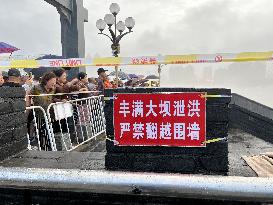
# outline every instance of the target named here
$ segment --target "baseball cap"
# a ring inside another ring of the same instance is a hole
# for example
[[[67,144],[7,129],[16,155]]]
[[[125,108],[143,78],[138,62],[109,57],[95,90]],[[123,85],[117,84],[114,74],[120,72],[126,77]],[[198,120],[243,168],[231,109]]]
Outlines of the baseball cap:
[[[12,69],[9,69],[8,74],[9,78],[10,76],[17,77],[21,77],[21,74],[19,70],[14,68],[10,68]]]
[[[103,72],[109,71],[104,69],[105,68],[100,68],[97,70],[98,74],[99,74]]]

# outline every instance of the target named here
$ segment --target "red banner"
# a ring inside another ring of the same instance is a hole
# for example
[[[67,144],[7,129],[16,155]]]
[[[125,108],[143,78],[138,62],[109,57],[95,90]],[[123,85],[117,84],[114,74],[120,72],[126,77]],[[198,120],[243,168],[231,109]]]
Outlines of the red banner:
[[[206,141],[206,98],[202,97],[205,93],[196,93],[171,93],[149,94],[132,94],[114,94],[114,120],[115,140],[122,146],[183,146],[196,147],[205,146],[204,142]]]

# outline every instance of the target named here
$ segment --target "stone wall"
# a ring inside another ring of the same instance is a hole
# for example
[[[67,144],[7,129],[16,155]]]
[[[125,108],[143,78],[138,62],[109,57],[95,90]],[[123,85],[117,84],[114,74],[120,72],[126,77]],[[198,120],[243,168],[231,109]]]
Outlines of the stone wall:
[[[9,87],[0,87],[0,161],[6,158],[16,154],[26,149],[27,147],[27,120],[25,110],[26,110],[25,97],[25,92],[23,88]]]
[[[145,171],[160,172],[196,173],[215,174],[226,174],[228,170],[228,143],[224,141],[209,144],[204,148],[163,147],[143,147],[115,146],[112,141],[107,141],[106,144],[107,152],[105,162],[106,169],[113,170]],[[207,136],[207,140],[217,138],[227,137],[228,133],[229,110],[228,105],[230,101],[230,98],[208,98],[207,103],[207,117],[206,122]],[[126,89],[106,90],[105,97],[112,97],[114,93],[142,93],[165,92],[208,92],[208,94],[223,95],[231,95],[231,91],[228,89],[201,89],[179,88],[140,88],[136,89]],[[107,100],[105,103],[106,131],[109,138],[114,139],[113,114],[113,100]]]

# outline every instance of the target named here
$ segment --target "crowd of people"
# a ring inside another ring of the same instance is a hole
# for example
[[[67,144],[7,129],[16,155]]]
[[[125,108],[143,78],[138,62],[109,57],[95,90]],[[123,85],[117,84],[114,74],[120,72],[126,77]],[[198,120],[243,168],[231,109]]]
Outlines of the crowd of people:
[[[105,89],[121,87],[149,87],[149,83],[144,79],[129,79],[125,82],[121,80],[118,80],[118,85],[116,85],[116,79],[110,79],[106,72],[108,71],[103,68],[100,68],[97,70],[98,76],[97,78],[92,77],[88,78],[87,74],[83,72],[79,72],[78,76],[70,81],[67,80],[67,70],[64,68],[60,68],[56,70],[50,72],[46,72],[39,80],[35,79],[31,72],[23,75],[21,73],[18,69],[13,68],[8,70],[8,72],[4,71],[0,75],[0,86],[20,87],[24,87],[26,91],[26,95],[53,94],[63,93],[62,96],[55,97],[46,101],[51,102],[56,102],[63,101],[71,99],[71,95],[68,93],[81,92],[87,92],[87,91],[100,93],[103,94]],[[27,107],[33,104],[30,99],[27,99]],[[41,100],[39,98],[39,106]],[[85,96],[89,96],[86,93]]]
[[[116,87],[114,83],[109,81],[107,74],[105,69],[101,68],[98,69],[98,78],[88,78],[87,74],[83,72],[79,73],[76,78],[75,78],[70,81],[67,80],[67,71],[63,68],[58,69],[50,72],[46,72],[39,80],[35,80],[33,75],[30,73],[25,74],[27,75],[22,75],[20,71],[17,69],[12,68],[7,71],[9,72],[3,71],[0,76],[0,86],[19,87],[25,88],[26,94],[27,96],[31,95],[50,94],[56,94],[63,93],[63,95],[59,95],[47,100],[49,104],[49,102],[57,102],[62,101],[69,100],[71,97],[70,93],[79,92],[84,92],[91,91],[99,93],[103,93],[104,89]],[[31,106],[31,102],[27,100],[27,106]],[[45,103],[37,102],[38,106]],[[40,97],[38,101],[42,101]],[[35,105],[37,103],[33,102]]]
[[[88,78],[87,74],[83,72],[78,73],[77,77],[69,81],[67,78],[67,70],[63,68],[60,68],[56,70],[44,73],[42,77],[37,81],[31,73],[25,73],[23,76],[19,69],[12,68],[5,72],[3,71],[0,76],[0,86],[19,87],[23,87],[26,92],[26,103],[27,107],[34,106],[41,106],[46,112],[48,107],[51,103],[62,102],[66,102],[70,100],[87,98],[91,96],[103,94],[104,89],[113,88],[113,86],[107,77],[106,70],[102,68],[98,68],[98,78]],[[49,150],[50,146],[44,113],[40,110],[35,111],[35,115],[33,110],[27,110],[28,126],[29,134],[31,131],[31,124],[35,118],[36,123],[38,127],[40,144],[43,150]],[[54,133],[67,132],[67,128],[66,123],[70,123],[67,121],[52,121]],[[79,109],[85,109],[84,105],[77,107],[78,111],[73,117],[78,121],[82,113],[87,113],[82,110],[79,113]],[[51,118],[55,119],[53,115]]]
[[[39,79],[35,78],[31,73],[22,72],[18,69],[11,68],[7,72],[3,71],[0,75],[0,86],[19,87],[23,87],[26,92],[26,107],[35,106],[40,106],[46,111],[50,104],[58,102],[66,102],[70,100],[81,99],[85,99],[91,96],[102,95],[104,94],[105,89],[120,87],[147,87],[147,80],[135,79],[127,79],[126,82],[118,79],[118,85],[117,87],[115,78],[110,78],[107,74],[105,68],[100,68],[97,70],[98,76],[97,78],[89,78],[85,72],[81,72],[73,79],[69,81],[66,68],[62,68],[44,73]],[[28,126],[29,134],[31,129],[31,124],[35,117],[38,125],[39,136],[42,149],[47,150],[49,149],[49,142],[44,113],[40,110],[36,111],[34,116],[33,110],[27,110]],[[51,116],[54,133],[67,132],[67,124],[69,121],[80,121],[81,118],[85,118],[87,116],[81,117],[82,114],[87,113],[84,109],[88,108],[83,105],[76,107],[72,108],[77,110],[74,115],[74,120],[69,119],[65,122],[62,120],[58,121],[54,121],[54,114]],[[70,128],[70,132],[74,132]]]

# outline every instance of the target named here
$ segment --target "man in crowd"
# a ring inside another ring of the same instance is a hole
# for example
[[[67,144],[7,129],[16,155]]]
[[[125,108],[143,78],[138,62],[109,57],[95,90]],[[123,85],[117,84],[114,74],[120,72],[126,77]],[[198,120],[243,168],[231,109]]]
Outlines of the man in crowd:
[[[95,79],[96,78],[88,78],[88,89],[91,91],[95,91],[97,88],[97,83]]]
[[[22,86],[21,83],[22,82],[21,79],[21,74],[19,70],[14,68],[10,68],[12,69],[9,69],[8,74],[8,80],[5,82],[4,82],[2,86],[16,87],[20,87]]]
[[[104,89],[112,88],[112,84],[110,82],[106,73],[106,71],[109,71],[107,70],[102,69],[104,68],[99,68],[97,72],[99,76],[98,79],[98,90],[102,92],[103,93],[104,93]]]

